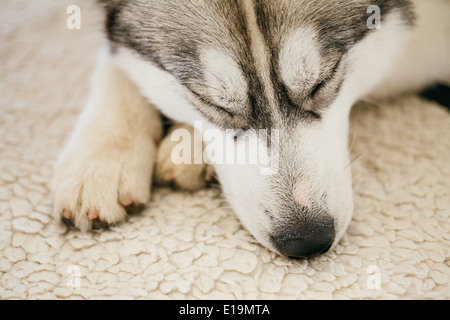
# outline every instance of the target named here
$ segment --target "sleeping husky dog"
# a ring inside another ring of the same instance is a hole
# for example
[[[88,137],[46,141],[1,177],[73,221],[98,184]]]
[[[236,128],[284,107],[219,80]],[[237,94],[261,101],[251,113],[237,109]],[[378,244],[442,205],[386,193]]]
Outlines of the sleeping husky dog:
[[[157,153],[163,135],[159,111],[174,122],[191,125],[200,123],[203,130],[222,132],[225,142],[237,150],[244,148],[249,136],[270,140],[261,150],[266,157],[270,156],[269,149],[276,150],[277,159],[274,174],[262,174],[261,163],[212,163],[215,173],[230,204],[244,225],[261,244],[290,258],[309,258],[328,251],[344,234],[351,220],[353,209],[351,173],[348,148],[349,110],[356,101],[365,97],[390,95],[409,90],[416,90],[433,82],[450,80],[448,21],[450,2],[443,0],[424,1],[342,0],[338,1],[324,0],[111,0],[100,1],[105,11],[105,35],[108,45],[101,54],[93,80],[91,95],[67,146],[58,161],[53,185],[55,213],[84,231],[97,226],[114,224],[125,219],[128,210],[135,209],[149,201],[155,161],[167,164],[170,152]],[[184,172],[159,169],[162,179],[177,182]],[[204,177],[204,166],[194,173]],[[267,139],[274,133],[278,139]]]

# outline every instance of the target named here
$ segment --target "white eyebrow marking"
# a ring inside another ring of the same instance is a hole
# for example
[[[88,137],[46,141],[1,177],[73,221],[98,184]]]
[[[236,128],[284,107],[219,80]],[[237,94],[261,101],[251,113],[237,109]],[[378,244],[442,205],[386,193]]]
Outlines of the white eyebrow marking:
[[[207,86],[206,91],[211,100],[217,105],[226,109],[238,108],[247,101],[247,83],[243,74],[236,61],[226,53],[215,49],[208,49],[210,50],[205,50],[200,53],[200,59],[203,66],[204,78]]]
[[[311,88],[320,76],[321,64],[321,58],[315,34],[313,30],[309,28],[300,28],[295,30],[282,40],[278,64],[281,72],[281,77],[285,85],[294,93],[301,93]]]

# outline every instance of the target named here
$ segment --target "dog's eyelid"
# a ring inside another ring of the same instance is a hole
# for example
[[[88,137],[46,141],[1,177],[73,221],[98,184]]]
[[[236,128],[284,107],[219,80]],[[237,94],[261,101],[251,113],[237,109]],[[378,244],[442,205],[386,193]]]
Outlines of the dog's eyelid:
[[[222,106],[220,106],[206,98],[202,95],[198,93],[194,90],[190,88],[187,89],[192,93],[192,94],[195,98],[203,104],[213,108],[221,112],[223,112],[227,114],[232,117],[234,117],[234,116],[233,112],[226,108]]]
[[[320,82],[314,86],[312,90],[311,90],[309,95],[310,97],[314,97],[319,91],[319,90],[323,88],[330,79],[328,78],[326,78],[326,79]]]
[[[310,92],[309,96],[312,98],[317,95],[318,92],[324,87],[334,78],[335,78],[337,72],[340,66],[342,59],[343,55],[342,55],[334,66],[331,70],[331,71],[326,77],[316,84]]]

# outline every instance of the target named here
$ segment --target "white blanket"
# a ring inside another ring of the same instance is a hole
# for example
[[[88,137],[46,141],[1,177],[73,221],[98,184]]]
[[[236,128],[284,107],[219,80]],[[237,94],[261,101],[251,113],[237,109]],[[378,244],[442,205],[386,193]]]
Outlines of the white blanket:
[[[218,189],[207,189],[194,193],[175,192],[169,189],[155,189],[152,200],[141,214],[130,216],[127,222],[105,230],[84,234],[67,228],[51,217],[50,183],[55,160],[73,127],[87,95],[90,75],[101,40],[99,33],[103,18],[91,0],[51,1],[1,0],[0,20],[0,299],[110,299],[114,298],[135,299],[333,299],[422,298],[449,299],[450,231],[449,219],[450,163],[450,113],[439,106],[412,96],[377,105],[361,104],[352,111],[351,148],[355,193],[355,214],[347,234],[331,252],[309,261],[293,261],[271,252],[259,245],[241,225]],[[81,7],[81,30],[69,30],[66,25],[68,15],[65,10],[71,3]]]

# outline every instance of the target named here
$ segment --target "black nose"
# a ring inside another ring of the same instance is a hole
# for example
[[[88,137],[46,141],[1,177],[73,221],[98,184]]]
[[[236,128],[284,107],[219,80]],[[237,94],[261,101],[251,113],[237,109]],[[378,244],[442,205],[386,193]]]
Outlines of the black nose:
[[[326,252],[331,248],[335,237],[335,233],[333,219],[330,218],[302,224],[298,223],[298,227],[292,226],[285,228],[280,232],[277,232],[275,236],[272,237],[272,241],[278,251],[284,255],[294,259],[302,259],[311,258]]]

